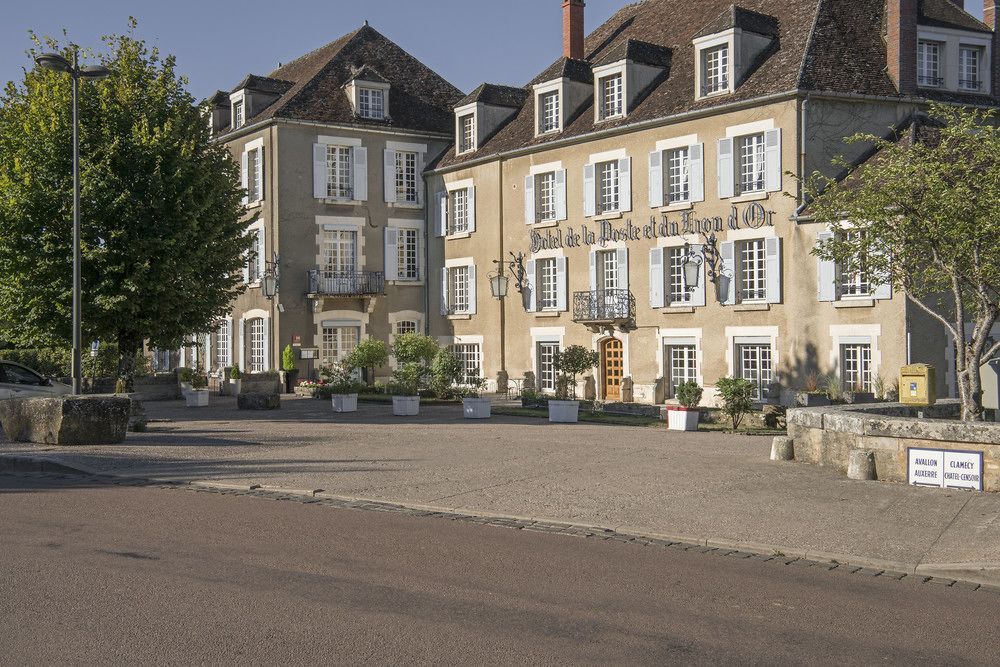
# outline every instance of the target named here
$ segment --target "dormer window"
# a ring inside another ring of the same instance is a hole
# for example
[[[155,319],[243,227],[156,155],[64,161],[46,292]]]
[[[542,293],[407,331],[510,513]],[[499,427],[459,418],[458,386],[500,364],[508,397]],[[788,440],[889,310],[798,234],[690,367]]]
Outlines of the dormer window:
[[[735,4],[729,6],[716,21],[695,35],[693,42],[696,51],[695,66],[695,87],[694,94],[696,99],[732,94],[747,81],[772,53],[780,34],[780,22],[776,17],[760,13]]]
[[[917,56],[918,84],[922,86],[935,87],[941,86],[944,82],[942,75],[942,44],[936,41],[920,40],[918,44]]]
[[[729,92],[730,68],[730,53],[728,43],[720,46],[703,50],[701,55],[703,83],[702,88],[702,95],[706,96],[721,93]]]
[[[363,118],[381,120],[385,118],[385,91],[373,88],[359,87],[358,92],[358,114]]]
[[[234,101],[232,106],[233,128],[239,128],[243,126],[245,122],[245,104],[244,100]]]
[[[980,75],[982,56],[983,50],[978,47],[972,47],[964,45],[960,47],[959,56],[959,89],[966,91],[980,91],[982,87],[982,83]]]
[[[476,149],[476,118],[474,113],[470,113],[459,117],[458,122],[459,129],[458,144],[460,153],[472,151]]]
[[[599,79],[599,120],[605,120],[624,115],[624,96],[623,77],[622,73],[616,73]]]
[[[546,133],[560,130],[560,98],[558,90],[539,95],[539,133],[543,134]]]

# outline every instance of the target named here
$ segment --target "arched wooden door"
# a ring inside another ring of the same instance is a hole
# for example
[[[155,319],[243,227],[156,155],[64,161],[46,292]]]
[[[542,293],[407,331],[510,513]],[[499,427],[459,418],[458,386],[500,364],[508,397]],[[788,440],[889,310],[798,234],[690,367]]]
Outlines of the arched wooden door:
[[[600,344],[601,360],[601,371],[604,388],[603,396],[606,401],[621,401],[621,386],[624,375],[624,358],[622,341],[615,338],[608,338]]]

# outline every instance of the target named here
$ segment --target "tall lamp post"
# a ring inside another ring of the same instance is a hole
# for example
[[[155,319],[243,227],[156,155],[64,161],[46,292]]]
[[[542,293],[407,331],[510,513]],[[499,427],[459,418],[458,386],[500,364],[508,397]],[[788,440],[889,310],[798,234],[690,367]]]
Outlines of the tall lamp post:
[[[96,80],[106,78],[111,72],[103,66],[88,66],[80,67],[78,63],[78,51],[74,49],[72,62],[60,54],[43,54],[36,57],[35,61],[38,66],[53,71],[69,74],[72,80],[72,107],[73,141],[72,153],[73,169],[73,295],[72,316],[73,320],[72,341],[72,387],[74,396],[81,394],[82,363],[81,356],[82,341],[81,326],[81,277],[80,214],[79,149],[78,122],[78,86],[80,80]]]

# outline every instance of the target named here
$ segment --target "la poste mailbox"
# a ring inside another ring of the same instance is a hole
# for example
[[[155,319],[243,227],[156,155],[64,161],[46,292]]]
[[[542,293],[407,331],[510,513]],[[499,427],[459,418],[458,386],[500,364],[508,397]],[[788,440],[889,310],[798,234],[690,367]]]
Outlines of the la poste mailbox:
[[[923,363],[908,365],[901,368],[899,386],[899,401],[903,404],[924,407],[932,405],[936,402],[936,382],[935,367]]]

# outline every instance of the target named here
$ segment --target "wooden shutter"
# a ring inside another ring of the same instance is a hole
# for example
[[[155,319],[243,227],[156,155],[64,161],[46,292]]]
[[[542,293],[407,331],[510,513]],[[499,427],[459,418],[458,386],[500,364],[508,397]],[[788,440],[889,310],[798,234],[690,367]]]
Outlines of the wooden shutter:
[[[525,284],[526,293],[524,297],[525,307],[528,312],[534,312],[537,310],[538,298],[536,287],[538,285],[536,260],[532,259],[525,262]]]
[[[690,251],[693,256],[701,257],[702,259],[698,284],[691,294],[691,299],[689,303],[693,307],[700,307],[706,305],[706,285],[704,245],[691,245]]]
[[[564,169],[555,171],[555,200],[556,220],[562,221],[568,219],[567,204],[567,171]]]
[[[596,170],[594,164],[588,164],[584,166],[584,214],[587,218],[596,215],[596,193],[595,176]]]
[[[353,201],[368,201],[368,169],[367,148],[361,147],[355,147],[352,151],[354,192]]]
[[[445,191],[441,191],[436,194],[436,205],[435,228],[436,236],[440,237],[444,237],[447,233],[448,199],[448,193]]]
[[[556,257],[556,264],[557,303],[557,311],[568,311],[568,284],[567,261],[566,257]]]
[[[467,189],[468,231],[471,234],[476,231],[476,200],[475,193],[476,189],[475,186],[471,186]]]
[[[735,185],[734,157],[733,152],[734,142],[732,138],[718,139],[717,178],[718,198],[730,198],[734,196]]]
[[[386,149],[384,152],[384,198],[386,203],[396,203],[396,150]]]
[[[648,187],[650,208],[659,208],[664,206],[664,190],[663,155],[663,151],[654,151],[649,154],[649,183]]]
[[[534,184],[535,180],[533,175],[529,175],[525,177],[524,195],[525,193],[525,224],[530,225],[536,223],[535,192]]]
[[[448,315],[448,292],[449,294],[448,284],[449,272],[447,267],[443,267],[441,270],[441,298],[440,309],[441,315]]]
[[[617,267],[618,289],[629,290],[628,250],[627,246],[616,249],[617,257]]]
[[[477,282],[476,265],[469,265],[468,270],[468,294],[469,306],[468,313],[473,315],[477,313]]]
[[[766,269],[766,280],[767,302],[775,304],[781,303],[782,299],[781,252],[781,237],[773,237],[765,239]]]
[[[248,172],[249,168],[248,152],[244,151],[241,155],[241,186],[243,190],[242,202],[243,206],[247,206],[249,203],[248,193],[249,181],[249,176]]]
[[[386,227],[384,231],[385,275],[385,281],[391,281],[398,280],[398,230],[393,227]]]
[[[769,192],[776,192],[781,191],[782,187],[781,158],[781,128],[765,131],[765,189]]]
[[[327,145],[317,143],[313,145],[313,186],[314,198],[319,199],[324,199],[328,198],[328,180]]]
[[[732,305],[736,303],[737,278],[736,273],[735,250],[735,243],[731,241],[727,241],[720,244],[720,256],[722,267],[721,275],[718,278],[719,294],[721,302],[725,305]]]
[[[631,158],[626,157],[619,160],[619,211],[628,212],[632,211],[632,189],[631,166]]]
[[[663,308],[665,303],[664,292],[664,252],[663,248],[651,248],[649,256],[649,299],[650,307],[656,309]]]
[[[688,164],[689,178],[689,190],[690,194],[689,199],[692,202],[705,202],[704,172],[704,144],[699,143],[688,146],[689,166]]]
[[[837,300],[837,269],[835,261],[829,261],[819,258],[817,261],[817,271],[818,281],[817,285],[818,295],[819,302],[833,302]],[[834,234],[831,232],[821,232],[817,237],[817,244],[820,246],[833,238]]]

